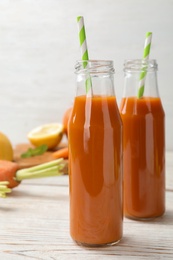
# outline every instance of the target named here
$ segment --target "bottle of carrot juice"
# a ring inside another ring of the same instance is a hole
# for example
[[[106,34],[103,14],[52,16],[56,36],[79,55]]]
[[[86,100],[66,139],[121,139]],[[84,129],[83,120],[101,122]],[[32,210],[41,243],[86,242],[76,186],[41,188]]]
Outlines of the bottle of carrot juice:
[[[83,61],[76,63],[77,91],[71,116],[69,123],[69,154],[70,160],[69,164],[70,206],[70,230],[71,236],[77,243],[88,246],[99,246],[117,243],[122,237],[123,208],[122,193],[122,123],[117,104],[114,92],[114,82],[113,78],[114,70],[112,61],[86,61],[87,65],[83,69]]]
[[[157,82],[157,65],[155,60],[143,61],[145,60],[130,60],[125,63],[125,83],[123,96],[120,107],[120,111],[123,123],[123,154],[124,158],[123,162],[124,176],[124,213],[126,217],[137,219],[148,219],[160,216],[164,213],[165,209],[165,127],[164,122],[165,116],[160,97],[159,96]],[[139,98],[137,96],[140,71],[147,72],[143,96]]]

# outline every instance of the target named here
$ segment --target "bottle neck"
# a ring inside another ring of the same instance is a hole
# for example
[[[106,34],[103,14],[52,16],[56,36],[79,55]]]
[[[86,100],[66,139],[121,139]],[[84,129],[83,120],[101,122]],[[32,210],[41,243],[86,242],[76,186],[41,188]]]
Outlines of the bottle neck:
[[[127,60],[129,61],[125,61],[124,68],[124,74],[125,72],[124,79],[124,86],[123,97],[127,97],[138,96],[139,89],[143,84],[144,88],[144,91],[142,97],[159,97],[159,94],[157,80],[157,64],[155,60],[147,60],[149,61],[141,60]]]
[[[114,74],[113,61],[95,60],[90,60],[88,61],[77,61],[76,64],[75,69],[76,79],[77,89],[76,96],[82,95],[86,95],[90,91],[91,95],[107,95],[109,96],[114,95]]]

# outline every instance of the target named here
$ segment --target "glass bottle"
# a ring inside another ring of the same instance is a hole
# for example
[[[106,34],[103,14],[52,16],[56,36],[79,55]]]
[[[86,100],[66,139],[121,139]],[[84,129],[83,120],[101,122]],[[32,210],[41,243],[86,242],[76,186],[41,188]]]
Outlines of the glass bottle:
[[[91,61],[85,61],[85,69],[84,66],[84,61],[78,61],[76,65],[76,76],[77,90],[72,111],[71,117],[69,121],[69,158],[70,156],[69,169],[70,201],[70,232],[71,236],[77,243],[88,246],[99,246],[116,243],[121,239],[122,235],[123,207],[122,196],[122,123],[115,97],[114,90],[114,70],[112,61]],[[86,95],[86,87],[89,81],[90,89]]]
[[[145,60],[129,60],[125,62],[124,70],[125,74],[124,91],[120,106],[120,111],[123,123],[123,159],[124,181],[124,213],[126,217],[137,219],[148,219],[160,216],[164,213],[165,209],[165,116],[160,97],[159,98],[157,79],[157,64],[155,60],[143,61]],[[147,71],[144,87],[144,93],[142,97],[138,99],[137,95],[139,87],[139,79],[140,73]]]

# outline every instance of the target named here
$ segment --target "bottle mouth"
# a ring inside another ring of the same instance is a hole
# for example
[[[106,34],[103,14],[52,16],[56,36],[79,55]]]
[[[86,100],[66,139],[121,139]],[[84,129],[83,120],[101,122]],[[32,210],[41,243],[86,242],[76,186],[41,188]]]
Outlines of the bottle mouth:
[[[113,61],[109,60],[80,60],[76,62],[75,69],[75,73],[78,74],[87,74],[85,73],[94,74],[114,74],[115,72],[113,65]]]
[[[148,72],[157,71],[158,67],[157,63],[155,59],[150,60],[140,59],[133,59],[129,60],[125,60],[124,65],[124,71],[127,72],[129,71],[132,72],[146,71],[147,70]]]

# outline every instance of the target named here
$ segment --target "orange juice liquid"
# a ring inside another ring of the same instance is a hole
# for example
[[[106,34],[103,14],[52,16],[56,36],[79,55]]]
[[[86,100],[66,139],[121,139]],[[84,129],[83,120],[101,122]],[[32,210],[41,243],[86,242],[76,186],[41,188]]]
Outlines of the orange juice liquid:
[[[91,98],[84,96],[76,96],[69,126],[69,143],[70,161],[69,165],[70,185],[70,230],[72,238],[77,242],[90,245],[100,245],[112,243],[119,241],[122,236],[122,222],[123,218],[122,203],[122,124],[115,98],[114,96],[94,96]]]
[[[135,97],[131,97],[127,98],[123,98],[121,103],[120,110],[123,123],[123,151],[124,161],[123,165],[124,173],[124,212],[127,217],[136,218],[151,218],[159,216],[163,214],[165,210],[165,160],[164,117],[164,113],[161,102],[159,98],[147,98],[138,99]]]

